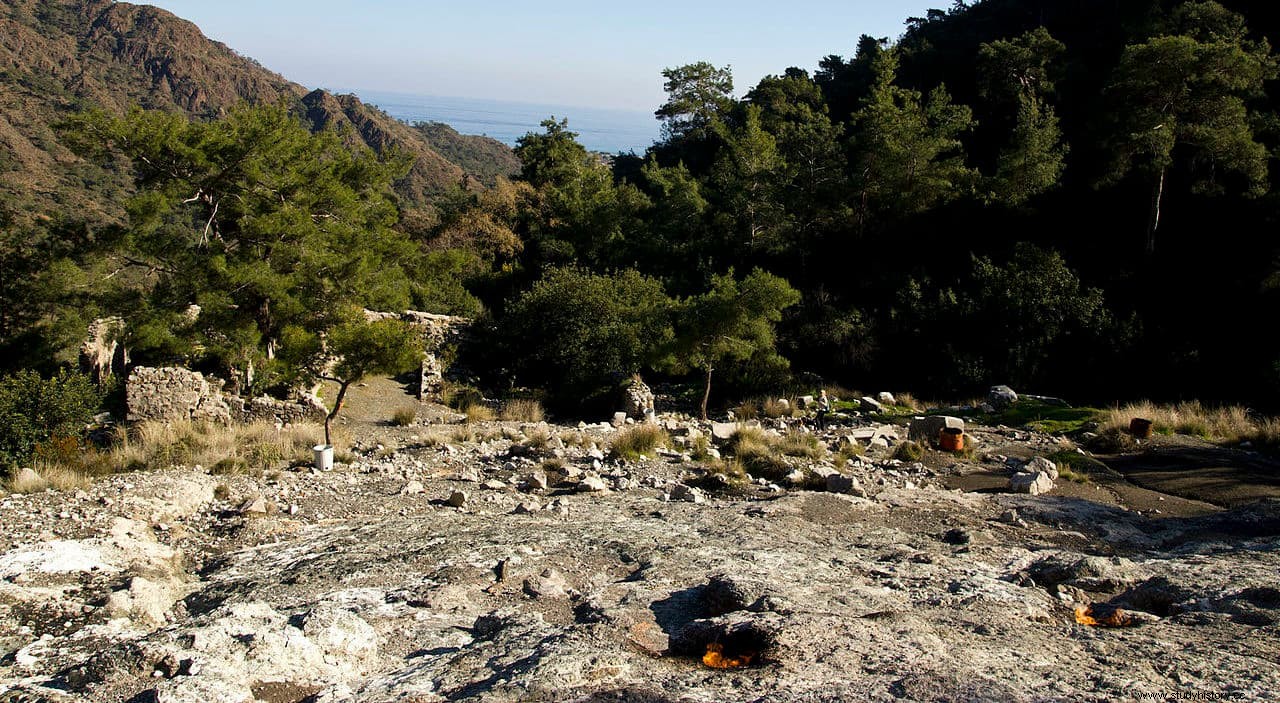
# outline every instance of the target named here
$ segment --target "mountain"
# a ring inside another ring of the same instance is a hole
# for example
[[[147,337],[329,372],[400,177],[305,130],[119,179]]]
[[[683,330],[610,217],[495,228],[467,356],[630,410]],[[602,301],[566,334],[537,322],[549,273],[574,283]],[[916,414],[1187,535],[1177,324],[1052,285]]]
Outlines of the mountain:
[[[289,103],[315,128],[349,129],[351,137],[382,153],[394,149],[413,156],[411,172],[396,186],[407,209],[426,209],[434,195],[471,178],[490,183],[497,174],[511,174],[519,167],[508,149],[488,138],[453,135],[446,150],[434,148],[427,134],[349,96],[307,90],[204,35],[197,26],[156,7],[100,0],[5,0],[0,3],[0,198],[9,201],[8,210],[52,215],[73,212],[81,216],[115,217],[128,188],[123,173],[80,160],[61,143],[54,125],[76,111],[97,106],[119,115],[136,105],[148,109],[177,110],[198,118],[216,117],[242,101],[255,104]],[[452,160],[449,153],[467,155]]]

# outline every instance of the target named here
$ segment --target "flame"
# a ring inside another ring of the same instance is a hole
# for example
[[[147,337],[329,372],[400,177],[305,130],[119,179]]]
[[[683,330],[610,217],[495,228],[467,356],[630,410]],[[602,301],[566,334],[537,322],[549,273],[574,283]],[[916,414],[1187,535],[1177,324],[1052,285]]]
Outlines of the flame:
[[[744,653],[731,657],[724,656],[724,646],[719,643],[708,643],[707,651],[702,660],[705,665],[711,668],[722,669],[741,668],[750,665],[755,656],[751,653]]]
[[[1096,611],[1092,605],[1080,605],[1075,610],[1075,616],[1076,622],[1082,625],[1108,627],[1124,627],[1137,624],[1137,619],[1127,613],[1123,610],[1118,608],[1112,609],[1100,609]]]

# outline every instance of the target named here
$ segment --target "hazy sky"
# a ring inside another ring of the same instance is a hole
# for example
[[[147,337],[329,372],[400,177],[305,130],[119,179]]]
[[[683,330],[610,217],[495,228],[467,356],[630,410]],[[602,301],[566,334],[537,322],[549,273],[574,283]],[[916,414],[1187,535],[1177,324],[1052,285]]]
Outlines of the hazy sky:
[[[653,110],[663,101],[661,69],[700,60],[732,65],[739,94],[766,75],[795,65],[812,70],[822,56],[833,53],[849,55],[861,33],[897,38],[907,17],[922,15],[927,8],[951,4],[946,0],[892,2],[883,0],[653,0],[623,3],[579,0],[556,0],[549,2],[364,0],[358,3],[329,0],[156,0],[152,3],[196,23],[209,36],[306,86],[340,90],[365,89],[542,103]]]

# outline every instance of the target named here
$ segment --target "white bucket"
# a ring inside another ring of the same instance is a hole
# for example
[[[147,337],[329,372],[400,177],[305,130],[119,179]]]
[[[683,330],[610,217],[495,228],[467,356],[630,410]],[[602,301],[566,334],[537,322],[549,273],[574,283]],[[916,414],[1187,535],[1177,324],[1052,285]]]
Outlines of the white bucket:
[[[334,447],[331,445],[315,445],[313,447],[315,468],[320,471],[329,471],[333,469],[334,455]]]

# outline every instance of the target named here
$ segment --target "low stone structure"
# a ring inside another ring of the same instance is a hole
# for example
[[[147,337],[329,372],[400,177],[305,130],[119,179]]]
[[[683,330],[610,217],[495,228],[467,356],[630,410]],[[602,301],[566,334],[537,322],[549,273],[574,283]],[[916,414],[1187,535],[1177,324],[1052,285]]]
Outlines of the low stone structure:
[[[231,419],[231,411],[222,394],[223,381],[219,379],[207,379],[201,373],[178,367],[136,367],[129,375],[126,386],[126,402],[129,421],[159,420],[166,421],[186,419],[190,420],[229,423]]]
[[[623,389],[623,407],[622,411],[626,417],[639,421],[649,418],[654,412],[655,395],[650,388],[640,377],[636,376],[632,378],[628,385]]]
[[[215,378],[207,378],[201,373],[178,367],[137,367],[130,373],[126,385],[126,400],[129,421],[162,421],[189,420],[224,423],[237,422],[270,421],[285,424],[304,421],[323,421],[326,411],[322,401],[314,396],[302,396],[294,400],[282,400],[266,397],[247,399],[223,393],[223,380]]]

